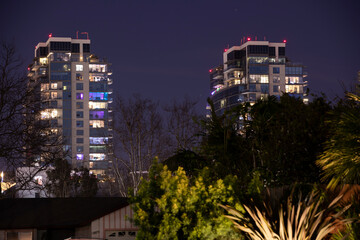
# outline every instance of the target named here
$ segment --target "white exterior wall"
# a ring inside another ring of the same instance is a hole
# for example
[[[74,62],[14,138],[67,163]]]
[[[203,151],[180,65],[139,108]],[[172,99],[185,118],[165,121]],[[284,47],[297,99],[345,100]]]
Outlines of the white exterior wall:
[[[133,215],[133,212],[130,205],[128,205],[128,206],[111,213],[93,221],[92,220],[91,227],[91,237],[94,238],[106,238],[106,232],[109,231],[136,231],[139,229],[131,222],[130,222],[129,218],[131,219]]]

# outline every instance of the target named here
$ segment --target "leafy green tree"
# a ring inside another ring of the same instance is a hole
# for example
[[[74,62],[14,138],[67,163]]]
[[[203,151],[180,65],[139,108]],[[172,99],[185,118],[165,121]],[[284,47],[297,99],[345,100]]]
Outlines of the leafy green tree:
[[[272,96],[266,99],[258,101],[252,108],[250,112],[251,117],[246,132],[248,136],[247,139],[251,145],[249,148],[254,162],[254,167],[261,172],[262,177],[265,181],[266,186],[275,186],[288,185],[295,182],[313,183],[319,181],[319,176],[320,170],[315,163],[318,154],[322,153],[322,145],[328,135],[328,126],[326,123],[327,112],[331,109],[330,104],[322,97],[317,97],[312,102],[307,105],[300,99],[285,94],[278,100]]]
[[[232,186],[234,182],[230,177],[224,180],[219,179],[213,182],[209,181],[209,172],[206,168],[195,178],[189,179],[182,167],[172,173],[165,165],[155,163],[151,168],[149,176],[149,180],[142,182],[137,195],[132,197],[134,213],[134,221],[140,228],[136,239],[238,239],[242,237],[231,228],[231,222],[223,216],[223,211],[217,204],[231,204],[235,206],[237,202],[235,196],[234,191]]]
[[[54,161],[53,167],[47,171],[48,181],[45,186],[49,193],[56,197],[91,197],[95,196],[98,190],[97,179],[94,175],[90,173],[88,169],[84,168],[76,169],[73,170],[68,162],[64,159],[59,158]]]
[[[202,142],[200,148],[200,155],[207,159],[206,166],[213,170],[213,174],[219,178],[223,178],[230,174],[238,176],[240,182],[244,182],[249,177],[252,170],[252,158],[251,153],[249,150],[249,143],[246,135],[239,134],[247,123],[246,118],[249,106],[248,104],[238,106],[230,111],[227,111],[220,116],[215,115],[215,113],[213,104],[209,98],[208,102],[211,107],[211,117],[202,121],[203,130],[202,137]],[[243,118],[243,122],[239,123],[239,118]]]

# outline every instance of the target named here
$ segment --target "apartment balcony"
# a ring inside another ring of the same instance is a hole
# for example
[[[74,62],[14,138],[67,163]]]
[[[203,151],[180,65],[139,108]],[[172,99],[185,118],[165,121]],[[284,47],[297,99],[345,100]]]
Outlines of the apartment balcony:
[[[244,67],[240,67],[239,65],[228,65],[226,69],[224,69],[224,73],[231,71],[237,70],[242,71],[244,71]]]

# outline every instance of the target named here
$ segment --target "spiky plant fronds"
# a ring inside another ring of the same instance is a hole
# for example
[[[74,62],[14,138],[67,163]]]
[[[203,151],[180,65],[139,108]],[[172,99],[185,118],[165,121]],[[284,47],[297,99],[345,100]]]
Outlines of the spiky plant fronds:
[[[276,221],[271,221],[269,217],[263,212],[256,207],[252,209],[248,206],[244,206],[245,211],[242,213],[229,206],[222,206],[230,213],[226,217],[232,221],[235,227],[245,234],[249,239],[256,240],[308,240],[312,239],[319,240],[323,239],[333,233],[338,227],[351,222],[351,219],[341,219],[342,214],[351,206],[349,205],[339,211],[335,211],[334,208],[342,197],[342,195],[337,196],[329,205],[324,208],[322,206],[322,200],[313,192],[303,200],[300,199],[296,204],[293,203],[291,196],[288,200],[286,208],[281,207]]]
[[[349,99],[353,101],[353,103],[350,107],[345,105],[340,114],[333,120],[335,125],[333,134],[330,140],[326,142],[324,154],[322,154],[316,164],[324,170],[323,180],[330,180],[328,186],[333,189],[340,184],[360,184],[360,96],[349,93],[347,95]]]

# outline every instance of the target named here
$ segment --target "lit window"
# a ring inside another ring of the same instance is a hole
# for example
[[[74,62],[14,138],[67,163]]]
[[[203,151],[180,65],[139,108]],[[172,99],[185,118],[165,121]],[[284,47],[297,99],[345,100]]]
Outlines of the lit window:
[[[302,88],[300,86],[296,85],[286,85],[286,92],[289,93],[302,93]]]
[[[92,109],[106,109],[107,107],[107,103],[103,102],[89,102],[89,108]]]
[[[104,111],[90,111],[90,118],[93,119],[104,119]]]
[[[89,140],[90,144],[95,144],[93,145],[102,144],[107,144],[108,140],[108,138],[106,137],[90,137]]]
[[[84,95],[83,93],[76,93],[76,99],[81,100],[83,99]]]
[[[299,77],[291,76],[293,77],[286,77],[286,83],[288,84],[292,84],[301,83],[302,81],[303,80]]]
[[[84,155],[82,154],[76,154],[76,159],[79,160],[84,160]]]
[[[106,92],[90,92],[89,95],[89,100],[108,100],[108,93]]]
[[[89,71],[92,72],[106,72],[106,65],[104,64],[89,64]]]
[[[51,89],[57,89],[58,85],[57,83],[51,83]]]
[[[260,78],[260,82],[263,83],[269,83],[268,75],[261,75]]]
[[[35,176],[34,179],[36,183],[36,184],[41,185],[43,185],[42,176]]]
[[[55,99],[59,97],[58,96],[57,92],[51,92],[51,99]]]
[[[104,126],[104,121],[102,120],[92,120],[88,121],[90,122],[90,127],[93,128],[103,128]]]
[[[280,90],[280,86],[278,85],[274,85],[273,88],[273,92],[278,93]]]
[[[48,59],[46,58],[40,58],[39,61],[41,65],[47,65],[48,63]]]
[[[222,108],[225,107],[226,101],[226,99],[222,99],[220,103],[220,107]]]
[[[41,84],[41,91],[49,90],[49,84]]]
[[[83,65],[76,65],[76,71],[83,71]]]
[[[90,160],[93,161],[105,160],[105,154],[103,153],[91,153],[90,156]]]
[[[268,75],[249,75],[250,84],[251,83],[269,83],[269,80]]]
[[[56,118],[58,115],[58,111],[55,109],[45,109],[47,110],[43,110],[41,113],[41,119],[45,119]]]
[[[76,80],[83,80],[83,78],[82,74],[78,73],[76,73]]]

